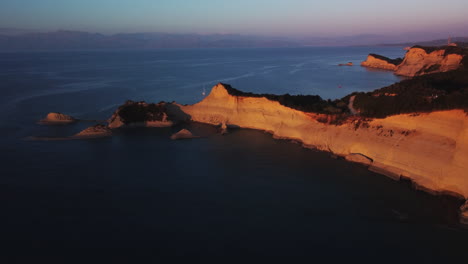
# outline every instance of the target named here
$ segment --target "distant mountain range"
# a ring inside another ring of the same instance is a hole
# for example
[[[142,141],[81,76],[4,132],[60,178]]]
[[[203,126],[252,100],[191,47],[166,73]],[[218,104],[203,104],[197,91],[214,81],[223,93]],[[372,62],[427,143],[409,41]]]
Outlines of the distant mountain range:
[[[0,50],[6,51],[15,50],[71,50],[102,49],[148,49],[171,48],[220,48],[243,47],[283,47],[300,46],[301,44],[285,38],[273,37],[249,36],[230,34],[213,34],[209,35],[187,34],[151,33],[131,33],[108,35],[86,32],[61,30],[53,32],[39,32],[19,34],[3,34],[0,30]]]
[[[425,42],[399,43],[403,40],[412,39],[421,39],[421,35],[411,38],[410,34],[395,37],[373,34],[333,37],[310,37],[294,38],[231,34],[211,34],[207,35],[195,34],[151,33],[124,33],[108,35],[78,31],[61,30],[52,32],[39,32],[31,30],[4,28],[0,28],[0,51],[61,50],[91,50],[114,49],[150,49],[173,48],[240,48],[263,47],[289,47],[312,46],[352,46],[375,45],[382,43],[392,43],[386,45],[411,46],[415,44],[432,45],[442,45],[448,40],[440,40]],[[453,41],[464,41],[468,42],[468,38],[453,38]]]
[[[416,45],[425,46],[440,46],[447,45],[448,43],[448,39],[438,39],[436,40],[427,41],[411,42],[400,43],[390,44],[383,44],[381,45],[388,46],[412,46]],[[460,46],[467,47],[468,47],[468,37],[453,37],[452,39],[451,37],[451,42],[455,43]]]

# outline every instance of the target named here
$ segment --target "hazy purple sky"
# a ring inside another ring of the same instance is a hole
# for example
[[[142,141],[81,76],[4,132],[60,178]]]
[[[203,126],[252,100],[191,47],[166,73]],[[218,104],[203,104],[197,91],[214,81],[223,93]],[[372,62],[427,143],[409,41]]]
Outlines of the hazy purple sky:
[[[302,0],[232,0],[226,1],[204,0],[31,0],[0,0],[0,27],[46,30],[69,29],[73,30],[94,31],[105,33],[153,31],[180,33],[228,33],[278,35],[295,35],[320,36],[351,35],[372,33],[385,34],[397,34],[407,32],[440,32],[444,35],[453,35],[468,34],[468,0],[394,0],[390,1],[366,0],[326,0],[322,1]]]

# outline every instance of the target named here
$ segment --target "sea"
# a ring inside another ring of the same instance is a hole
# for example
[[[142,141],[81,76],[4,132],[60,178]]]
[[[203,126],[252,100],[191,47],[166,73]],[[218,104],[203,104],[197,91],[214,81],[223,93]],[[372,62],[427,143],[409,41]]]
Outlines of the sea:
[[[297,142],[276,139],[262,131],[235,128],[225,135],[219,135],[214,127],[201,124],[183,124],[170,128],[118,128],[112,137],[82,140],[63,140],[91,125],[105,122],[116,108],[127,100],[154,102],[165,101],[192,104],[202,100],[216,83],[222,82],[246,92],[279,94],[314,94],[333,100],[356,91],[371,91],[402,80],[391,72],[367,69],[358,65],[371,52],[394,58],[404,56],[403,47],[313,47],[291,48],[124,50],[92,51],[0,52],[0,263],[40,263],[44,261],[64,263],[155,263],[159,260],[181,260],[197,262],[213,259],[220,263],[277,260],[324,263],[353,261],[379,263],[392,262],[457,263],[466,258],[468,231],[458,224],[457,212],[460,201],[448,196],[435,196],[413,189],[409,182],[398,182],[369,171],[365,167],[332,157],[329,153],[304,148]],[[74,124],[49,126],[37,123],[50,112],[61,112],[83,120]],[[170,135],[185,127],[202,137],[190,140],[172,141]],[[355,66],[337,66],[351,61]],[[33,136],[50,140],[31,140]]]

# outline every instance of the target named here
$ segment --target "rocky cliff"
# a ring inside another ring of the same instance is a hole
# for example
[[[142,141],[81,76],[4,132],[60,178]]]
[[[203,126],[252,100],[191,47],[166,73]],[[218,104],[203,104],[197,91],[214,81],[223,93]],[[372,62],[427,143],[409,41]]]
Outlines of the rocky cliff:
[[[361,66],[372,68],[395,71],[396,70],[398,65],[403,61],[401,58],[393,60],[386,57],[375,54],[369,54],[366,60],[361,63]]]
[[[369,159],[370,169],[398,179],[402,177],[411,179],[418,187],[437,193],[449,193],[468,198],[468,148],[468,118],[464,111],[460,110],[441,111],[424,114],[408,114],[391,116],[383,119],[364,119],[356,117],[351,117],[340,125],[333,125],[319,122],[317,114],[299,111],[282,105],[278,102],[262,97],[251,97],[232,95],[223,84],[217,84],[204,100],[194,105],[179,106],[181,110],[190,116],[193,121],[217,125],[235,125],[241,127],[269,131],[275,138],[286,138],[301,141],[304,145],[327,151],[343,156],[358,154]]]
[[[74,117],[64,114],[60,113],[53,112],[49,113],[48,112],[47,116],[43,119],[38,122],[41,123],[46,124],[63,123],[72,123],[76,121],[77,121]]]
[[[395,74],[403,76],[407,76],[411,77],[440,72],[445,72],[457,69],[461,67],[463,58],[467,55],[468,51],[465,49],[458,47],[438,47],[440,48],[413,46],[406,54],[403,60],[394,60],[375,54],[370,54],[365,61],[361,63],[362,66],[395,71]]]
[[[403,61],[395,70],[395,74],[405,76],[417,76],[421,75],[434,73],[439,72],[445,72],[459,68],[464,55],[455,53],[449,53],[447,49],[437,49],[432,51],[425,49],[421,47],[413,47],[407,52]]]

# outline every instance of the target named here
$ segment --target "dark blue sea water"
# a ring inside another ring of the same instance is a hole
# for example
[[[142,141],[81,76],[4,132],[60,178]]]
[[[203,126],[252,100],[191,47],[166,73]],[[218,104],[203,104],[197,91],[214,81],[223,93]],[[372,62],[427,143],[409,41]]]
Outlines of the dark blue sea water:
[[[326,260],[373,262],[416,261],[449,263],[464,257],[468,240],[468,232],[457,225],[457,203],[452,199],[433,196],[413,190],[407,185],[370,172],[358,165],[331,158],[329,154],[304,148],[292,142],[276,140],[264,132],[238,129],[224,136],[216,134],[213,127],[197,124],[185,125],[204,138],[182,141],[170,141],[169,136],[181,128],[137,128],[117,130],[112,138],[85,140],[53,141],[24,141],[27,136],[63,137],[75,134],[94,122],[81,122],[67,126],[46,126],[35,123],[49,112],[58,111],[83,119],[107,119],[115,108],[126,100],[171,101],[195,103],[218,82],[228,83],[241,90],[259,93],[318,94],[324,98],[339,98],[353,91],[370,91],[400,80],[390,72],[368,70],[359,66],[339,67],[339,63],[352,62],[357,65],[371,52],[393,57],[404,56],[401,47],[343,47],[333,48],[245,49],[52,52],[48,53],[0,53],[0,234],[2,263],[51,261],[91,263],[111,263],[119,261],[180,257],[196,261],[209,257],[224,263],[235,258],[241,260],[262,260],[266,257],[291,256],[311,261]]]

